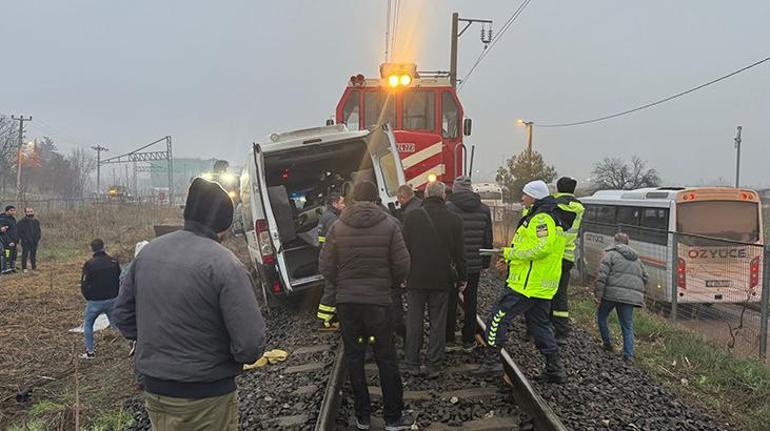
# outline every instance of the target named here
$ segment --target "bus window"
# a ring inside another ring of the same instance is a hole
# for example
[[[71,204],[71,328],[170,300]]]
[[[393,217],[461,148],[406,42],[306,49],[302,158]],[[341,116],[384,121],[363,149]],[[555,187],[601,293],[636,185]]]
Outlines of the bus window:
[[[644,229],[640,230],[642,241],[663,245],[667,244],[668,232],[669,210],[662,208],[644,208],[642,211],[640,224]]]
[[[348,129],[353,130],[360,130],[360,125],[359,119],[360,115],[360,103],[359,98],[360,94],[360,90],[352,90],[349,94],[346,102],[343,108],[343,123],[347,125]]]
[[[628,234],[631,239],[638,240],[639,238],[639,231],[638,227],[640,222],[641,208],[626,206],[617,207],[617,222],[619,226],[619,230]]]
[[[677,231],[685,234],[689,233],[739,242],[752,243],[759,241],[759,211],[757,202],[723,201],[704,201],[700,202],[679,203],[677,207]]]
[[[415,130],[434,131],[435,115],[435,99],[433,91],[409,91],[403,93],[403,108],[402,129]]]
[[[368,91],[364,93],[364,108],[366,129],[379,124],[389,123],[393,129],[396,127],[395,118],[395,106],[394,99],[391,94],[378,91]]]
[[[451,93],[446,91],[442,93],[442,137],[449,138],[455,138],[459,137],[460,122],[458,105]]]
[[[385,189],[388,195],[392,197],[396,195],[399,187],[397,169],[393,153],[388,152],[379,158],[379,162],[384,182]]]

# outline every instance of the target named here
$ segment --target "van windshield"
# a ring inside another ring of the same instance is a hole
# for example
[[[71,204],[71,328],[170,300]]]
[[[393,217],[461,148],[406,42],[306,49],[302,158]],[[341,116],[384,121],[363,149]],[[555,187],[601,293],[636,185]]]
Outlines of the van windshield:
[[[682,203],[677,205],[677,232],[693,234],[746,243],[756,243],[759,239],[759,212],[758,203],[754,202],[728,201],[705,201]]]

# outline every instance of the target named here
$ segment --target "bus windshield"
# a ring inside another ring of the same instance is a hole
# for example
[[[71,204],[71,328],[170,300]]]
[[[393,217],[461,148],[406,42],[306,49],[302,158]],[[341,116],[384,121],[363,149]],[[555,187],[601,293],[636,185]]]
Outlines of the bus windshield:
[[[677,205],[677,232],[694,234],[734,241],[752,243],[759,241],[759,212],[758,203],[754,202],[726,201],[706,201],[698,202],[681,203]]]

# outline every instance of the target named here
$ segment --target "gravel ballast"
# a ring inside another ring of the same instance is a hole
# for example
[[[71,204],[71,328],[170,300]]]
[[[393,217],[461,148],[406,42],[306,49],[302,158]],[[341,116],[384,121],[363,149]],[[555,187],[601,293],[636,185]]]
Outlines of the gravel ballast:
[[[513,323],[505,348],[566,426],[573,430],[727,430],[732,428],[719,422],[700,408],[681,400],[659,384],[646,372],[633,365],[625,365],[619,353],[605,352],[601,347],[601,343],[583,329],[573,326],[573,332],[566,346],[560,346],[560,352],[568,377],[567,383],[560,385],[537,382],[533,378],[542,372],[544,365],[543,357],[531,342],[522,341],[525,331],[523,319],[517,318]],[[491,275],[484,275],[479,286],[479,313],[485,319],[493,304],[504,291],[503,280]]]

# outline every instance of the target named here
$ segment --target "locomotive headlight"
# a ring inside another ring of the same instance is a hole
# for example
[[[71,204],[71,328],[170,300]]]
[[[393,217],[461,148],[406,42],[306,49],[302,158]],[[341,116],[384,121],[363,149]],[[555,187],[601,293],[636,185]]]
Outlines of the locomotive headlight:
[[[388,78],[388,83],[391,88],[395,88],[399,85],[400,79],[398,75],[390,75]]]
[[[224,173],[220,175],[220,180],[221,182],[226,184],[230,184],[234,183],[236,178],[233,174],[229,173]]]
[[[431,172],[428,176],[428,182],[432,183],[437,181],[437,177],[436,174],[432,173]]]
[[[208,172],[200,175],[200,177],[204,179],[204,180],[211,181],[213,180],[213,174]]]
[[[400,76],[400,84],[403,86],[408,86],[410,85],[412,81],[412,77],[409,75],[405,74],[405,75]]]

